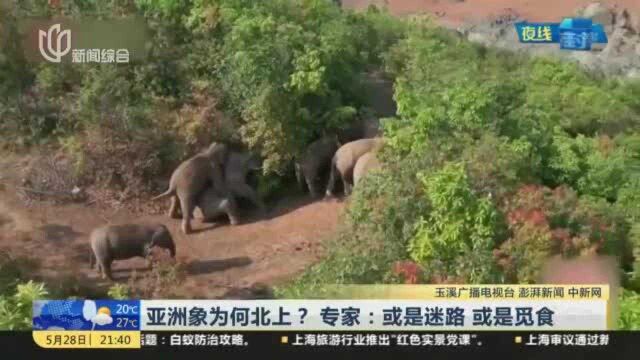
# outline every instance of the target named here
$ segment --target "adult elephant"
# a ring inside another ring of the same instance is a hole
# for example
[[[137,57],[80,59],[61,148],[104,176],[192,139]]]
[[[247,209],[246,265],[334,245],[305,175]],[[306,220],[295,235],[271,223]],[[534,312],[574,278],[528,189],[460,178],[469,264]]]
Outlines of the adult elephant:
[[[383,138],[379,138],[362,139],[350,142],[343,145],[337,150],[332,160],[330,176],[326,192],[327,197],[333,196],[333,192],[338,176],[342,179],[345,195],[350,195],[353,184],[353,170],[359,158],[368,152],[377,150],[383,143]]]
[[[183,233],[188,234],[192,231],[190,222],[192,218],[198,195],[210,184],[221,194],[227,194],[228,192],[224,175],[223,174],[223,166],[228,155],[228,149],[225,144],[214,142],[205,150],[199,153],[180,164],[174,171],[170,180],[169,189],[163,193],[153,198],[154,200],[166,197],[171,197],[171,203],[169,211],[169,217],[177,218],[177,202],[179,201],[182,214],[182,222],[181,226]]]
[[[381,164],[377,158],[376,154],[374,152],[370,151],[360,157],[357,161],[355,166],[353,170],[353,183],[355,187],[366,174],[373,170],[381,168]]]
[[[305,183],[313,199],[320,194],[318,187],[318,182],[322,173],[330,169],[331,160],[340,145],[336,136],[325,136],[311,143],[299,159],[295,163],[296,177],[300,186],[304,187]]]

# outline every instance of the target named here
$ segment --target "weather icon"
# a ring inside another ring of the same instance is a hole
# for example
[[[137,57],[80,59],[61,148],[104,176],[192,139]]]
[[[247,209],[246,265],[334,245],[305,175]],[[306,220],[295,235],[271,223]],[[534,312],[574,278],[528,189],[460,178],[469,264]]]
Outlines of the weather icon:
[[[83,308],[83,315],[85,320],[93,322],[92,330],[94,330],[96,325],[102,326],[110,324],[113,322],[113,318],[111,316],[111,312],[109,308],[105,306],[97,308],[95,301],[89,300],[85,300]]]

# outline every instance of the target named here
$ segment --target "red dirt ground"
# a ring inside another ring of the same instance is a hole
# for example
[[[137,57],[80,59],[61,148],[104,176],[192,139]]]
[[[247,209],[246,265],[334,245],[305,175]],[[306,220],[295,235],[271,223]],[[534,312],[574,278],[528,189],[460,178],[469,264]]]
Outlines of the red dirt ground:
[[[559,21],[563,17],[573,15],[576,9],[594,2],[593,0],[468,0],[464,1],[456,0],[342,0],[344,7],[355,9],[364,9],[371,3],[378,4],[387,4],[388,9],[395,15],[404,15],[427,12],[436,16],[443,25],[458,26],[468,22],[474,22],[495,17],[507,13],[516,13],[530,21]],[[609,0],[600,3],[623,8],[627,8],[635,12],[640,10],[640,1],[636,0]]]

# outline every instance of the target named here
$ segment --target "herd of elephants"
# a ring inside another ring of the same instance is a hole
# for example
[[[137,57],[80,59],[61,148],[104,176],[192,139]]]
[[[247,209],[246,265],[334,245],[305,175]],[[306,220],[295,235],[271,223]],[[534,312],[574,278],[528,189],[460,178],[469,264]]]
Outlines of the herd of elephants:
[[[248,200],[264,214],[265,206],[254,188],[246,182],[250,171],[261,169],[261,162],[250,153],[220,142],[214,142],[207,148],[181,163],[173,172],[169,182],[169,189],[153,199],[170,198],[169,218],[182,219],[181,228],[184,234],[192,233],[191,222],[195,208],[200,210],[203,222],[213,221],[221,216],[226,216],[232,226],[240,223],[237,200],[241,198]],[[322,184],[328,175],[325,193],[327,198],[333,196],[336,183],[341,178],[344,195],[350,195],[353,186],[368,172],[381,166],[375,154],[384,142],[379,133],[380,124],[378,119],[363,118],[348,128],[332,134],[322,136],[309,144],[306,149],[295,161],[296,176],[301,187],[307,188],[312,198],[321,196]],[[92,269],[97,264],[100,275],[113,281],[110,264],[115,260],[142,257],[147,260],[147,264],[150,268],[152,248],[157,247],[168,250],[175,259],[176,245],[168,228],[162,224],[126,224],[103,226],[93,230],[90,236],[90,262]]]

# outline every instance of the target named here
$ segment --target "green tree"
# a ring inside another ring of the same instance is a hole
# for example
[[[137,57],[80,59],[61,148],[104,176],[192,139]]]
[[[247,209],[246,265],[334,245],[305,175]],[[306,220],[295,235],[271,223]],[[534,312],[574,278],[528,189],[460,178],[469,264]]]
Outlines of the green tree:
[[[419,221],[415,237],[410,242],[409,247],[410,257],[426,268],[426,272],[432,276],[457,279],[474,283],[490,282],[496,279],[492,258],[492,249],[494,248],[499,218],[498,214],[491,200],[484,195],[474,193],[463,165],[454,163],[446,165],[431,176],[419,176],[432,209],[430,213]]]

